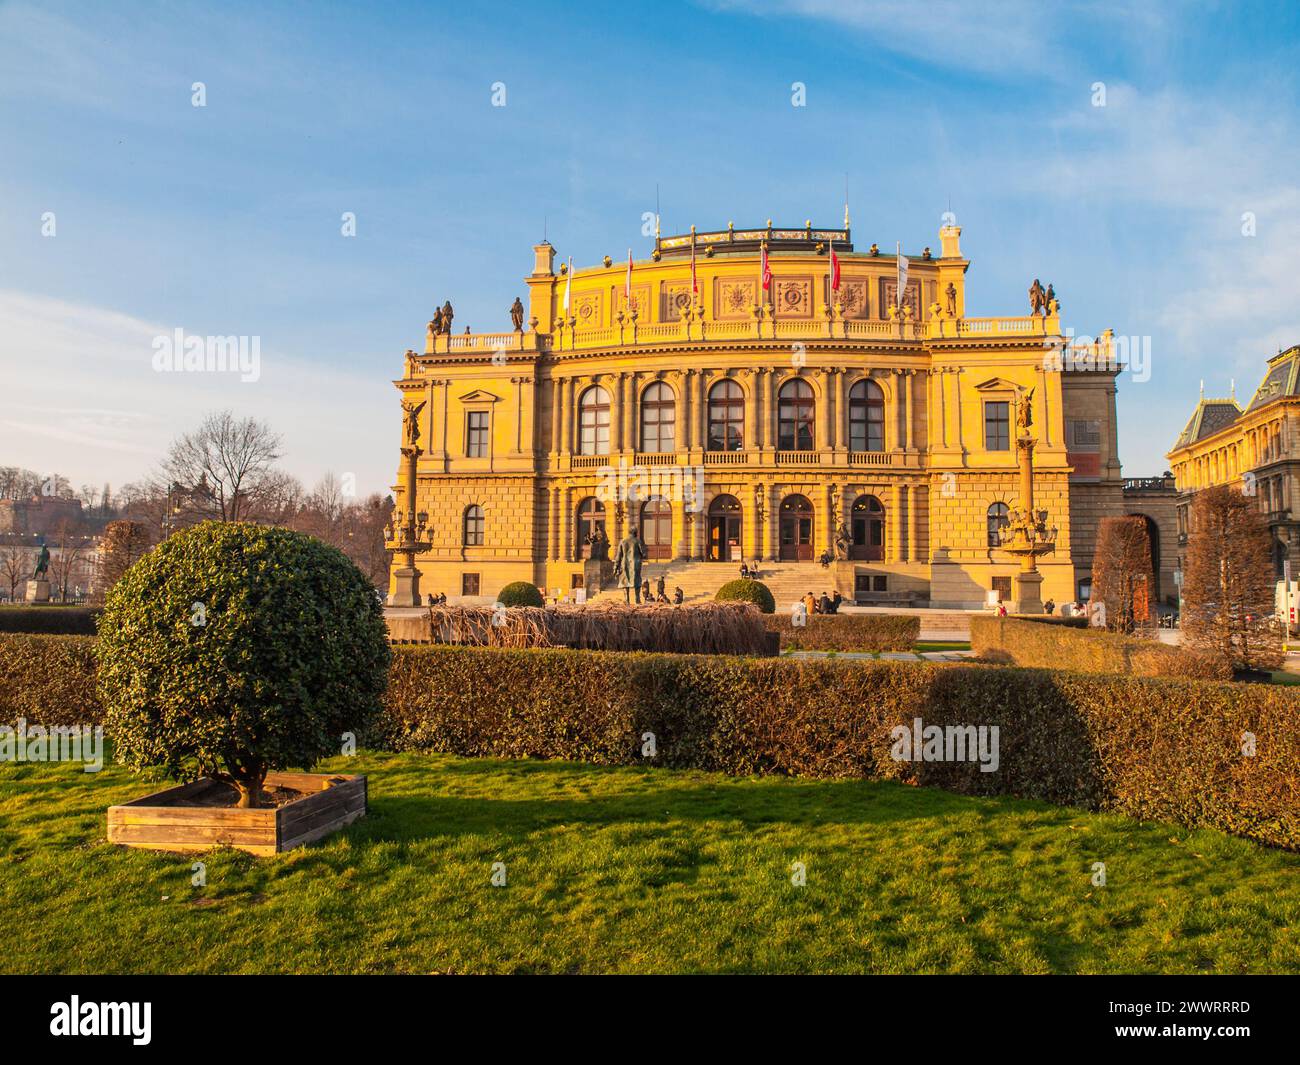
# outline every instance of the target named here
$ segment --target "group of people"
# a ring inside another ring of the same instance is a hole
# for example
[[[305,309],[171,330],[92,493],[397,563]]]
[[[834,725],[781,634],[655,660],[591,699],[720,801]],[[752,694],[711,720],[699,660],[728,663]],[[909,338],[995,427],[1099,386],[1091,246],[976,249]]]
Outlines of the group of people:
[[[752,564],[742,560],[740,566],[740,575],[741,579],[754,580],[758,579],[759,573],[757,562]]]
[[[445,593],[428,593],[427,598],[427,605],[434,606],[445,605],[447,602],[447,597]]]
[[[831,593],[822,593],[820,597],[815,596],[810,590],[801,600],[808,614],[817,614],[830,615],[837,614],[839,607],[843,600],[843,596],[836,590]]]
[[[655,591],[652,595],[650,582],[646,580],[642,582],[640,602],[679,605],[684,601],[684,594],[680,586],[675,587],[671,600],[667,594],[665,578],[661,575],[658,579]]]

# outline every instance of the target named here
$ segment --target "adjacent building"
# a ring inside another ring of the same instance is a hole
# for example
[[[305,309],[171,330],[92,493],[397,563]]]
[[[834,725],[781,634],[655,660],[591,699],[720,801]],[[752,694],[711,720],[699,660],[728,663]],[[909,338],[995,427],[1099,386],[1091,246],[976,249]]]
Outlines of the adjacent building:
[[[1280,579],[1285,561],[1300,561],[1300,521],[1292,514],[1300,470],[1300,346],[1293,346],[1269,359],[1264,379],[1243,409],[1234,395],[1227,398],[1202,398],[1168,456],[1177,487],[1176,514],[1180,570],[1186,549],[1191,498],[1197,490],[1218,485],[1231,485],[1254,497],[1272,532],[1276,573]]]

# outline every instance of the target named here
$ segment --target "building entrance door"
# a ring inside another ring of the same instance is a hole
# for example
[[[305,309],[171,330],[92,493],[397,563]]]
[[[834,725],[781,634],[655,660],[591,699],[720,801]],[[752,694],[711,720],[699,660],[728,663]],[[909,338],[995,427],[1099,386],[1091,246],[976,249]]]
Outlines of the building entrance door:
[[[740,504],[733,495],[721,495],[713,499],[708,508],[708,560],[722,562],[739,561],[742,554],[742,516]]]
[[[813,557],[813,530],[814,512],[811,503],[803,495],[791,495],[782,500],[780,511],[780,559],[784,561],[811,561]]]

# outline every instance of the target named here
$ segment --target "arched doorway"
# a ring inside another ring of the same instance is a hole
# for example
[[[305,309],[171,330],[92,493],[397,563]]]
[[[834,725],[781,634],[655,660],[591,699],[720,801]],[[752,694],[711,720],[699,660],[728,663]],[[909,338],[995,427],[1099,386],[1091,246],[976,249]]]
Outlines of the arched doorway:
[[[715,497],[708,506],[708,560],[723,562],[738,561],[742,554],[742,514],[740,502],[733,496],[724,494]]]
[[[608,535],[605,525],[605,508],[603,502],[595,497],[585,497],[580,504],[577,515],[577,537],[580,559],[587,559],[591,557],[592,539],[598,533],[603,539],[608,540]]]
[[[872,495],[861,495],[854,501],[851,513],[851,532],[850,559],[878,561],[883,559],[885,512],[878,498]]]
[[[794,494],[787,497],[781,502],[779,524],[780,543],[779,558],[784,561],[811,561],[813,557],[813,531],[814,513],[813,506],[804,495]]]
[[[668,502],[659,498],[654,498],[643,504],[640,511],[641,521],[640,535],[646,547],[648,561],[665,561],[673,558],[672,541],[672,508]]]

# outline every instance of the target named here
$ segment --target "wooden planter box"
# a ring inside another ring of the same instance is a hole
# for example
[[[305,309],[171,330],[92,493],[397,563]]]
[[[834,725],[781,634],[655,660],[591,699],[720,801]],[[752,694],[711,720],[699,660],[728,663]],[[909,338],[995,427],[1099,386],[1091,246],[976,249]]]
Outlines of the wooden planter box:
[[[111,807],[107,811],[108,841],[115,844],[167,851],[205,851],[221,844],[262,856],[275,854],[319,840],[367,814],[367,783],[365,775],[268,773],[265,784],[303,791],[303,796],[279,807],[250,809],[176,805],[178,800],[195,798],[211,788],[224,786],[209,778],[160,791],[125,804]]]

